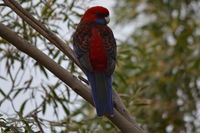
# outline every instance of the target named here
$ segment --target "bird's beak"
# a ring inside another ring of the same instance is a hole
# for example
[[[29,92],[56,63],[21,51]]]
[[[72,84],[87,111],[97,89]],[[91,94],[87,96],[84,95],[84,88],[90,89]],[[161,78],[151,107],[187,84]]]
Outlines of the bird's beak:
[[[108,24],[110,21],[110,19],[108,15],[107,17],[105,17],[106,24]]]

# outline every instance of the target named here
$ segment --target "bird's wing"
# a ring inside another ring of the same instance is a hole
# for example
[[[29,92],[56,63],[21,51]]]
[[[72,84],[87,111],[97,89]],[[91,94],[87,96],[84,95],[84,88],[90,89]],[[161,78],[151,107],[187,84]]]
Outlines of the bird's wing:
[[[80,63],[83,67],[85,70],[86,71],[90,71],[90,73],[93,69],[90,62],[89,55],[89,43],[91,36],[92,32],[91,34],[91,29],[88,24],[79,24],[79,25],[76,31],[73,35],[73,47],[76,55]]]
[[[114,72],[116,61],[116,42],[112,31],[108,26],[104,26],[101,31],[101,35],[103,39],[105,46],[106,51],[107,53],[108,59],[107,68],[107,72],[105,72],[109,75],[110,75]]]

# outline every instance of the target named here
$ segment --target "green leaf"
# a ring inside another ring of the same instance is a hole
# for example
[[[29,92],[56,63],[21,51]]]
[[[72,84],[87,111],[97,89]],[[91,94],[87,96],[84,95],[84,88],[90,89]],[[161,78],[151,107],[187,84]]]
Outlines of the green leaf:
[[[15,99],[19,93],[23,90],[23,88],[19,88],[14,94],[12,99]]]
[[[45,114],[46,110],[46,101],[45,99],[42,105],[42,113]]]
[[[60,105],[61,103],[62,107],[64,110],[67,116],[68,115],[70,114],[70,112],[61,100]]]
[[[2,76],[0,76],[0,79],[2,79],[6,81],[8,80]]]
[[[23,116],[23,113],[26,105],[28,101],[29,100],[25,100],[21,106],[20,109],[19,113]]]
[[[7,96],[1,88],[0,89],[0,93],[5,97],[7,97]]]
[[[53,59],[54,59],[59,55],[60,51],[61,50],[57,50],[55,54],[53,55]]]
[[[45,68],[41,65],[39,65],[40,69],[43,73],[47,79],[49,78]]]
[[[0,121],[0,127],[7,127],[7,124],[4,122]]]

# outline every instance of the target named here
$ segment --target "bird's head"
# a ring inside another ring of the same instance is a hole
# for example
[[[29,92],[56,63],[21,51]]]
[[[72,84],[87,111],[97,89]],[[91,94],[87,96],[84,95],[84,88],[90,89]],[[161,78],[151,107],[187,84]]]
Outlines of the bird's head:
[[[108,9],[105,8],[101,6],[94,6],[96,7],[92,7],[87,10],[84,14],[81,20],[81,22],[95,22],[99,24],[105,24],[109,23],[109,13]]]

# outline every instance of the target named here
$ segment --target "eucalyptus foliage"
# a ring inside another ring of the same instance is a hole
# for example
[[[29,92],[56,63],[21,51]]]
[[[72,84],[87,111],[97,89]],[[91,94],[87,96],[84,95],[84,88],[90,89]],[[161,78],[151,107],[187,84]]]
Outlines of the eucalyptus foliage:
[[[132,28],[131,34],[127,37],[126,41],[121,42],[118,53],[118,65],[116,75],[115,77],[116,87],[121,93],[128,108],[139,123],[145,128],[147,132],[156,133],[195,133],[200,132],[200,119],[199,115],[200,92],[200,44],[199,46],[200,38],[200,2],[197,0],[128,0],[121,1],[117,0],[115,7],[116,21],[121,27],[128,25],[130,30]]]

